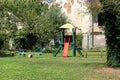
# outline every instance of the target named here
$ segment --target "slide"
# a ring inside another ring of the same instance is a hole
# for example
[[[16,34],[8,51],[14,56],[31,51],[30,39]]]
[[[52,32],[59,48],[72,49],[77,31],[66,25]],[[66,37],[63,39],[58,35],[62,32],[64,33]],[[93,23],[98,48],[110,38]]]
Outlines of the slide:
[[[65,42],[64,45],[64,49],[62,55],[63,57],[67,57],[68,55],[69,42]]]
[[[66,37],[65,39],[64,37],[64,47],[62,55],[63,57],[67,57],[68,55],[68,51],[70,39],[70,37]]]

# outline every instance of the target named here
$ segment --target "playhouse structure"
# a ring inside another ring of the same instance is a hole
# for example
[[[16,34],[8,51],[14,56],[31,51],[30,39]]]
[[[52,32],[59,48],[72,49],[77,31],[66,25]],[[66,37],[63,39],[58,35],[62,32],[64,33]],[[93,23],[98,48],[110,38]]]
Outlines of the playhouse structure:
[[[70,46],[71,44],[73,56],[76,56],[76,50],[78,50],[76,45],[75,42],[76,44],[75,40],[76,34],[76,29],[75,31],[76,28],[72,25],[68,23],[66,24],[64,24],[64,25],[59,28],[61,28],[60,37],[60,45],[57,51],[56,52],[55,54],[54,52],[54,56],[56,56],[59,52],[63,57],[67,57],[68,55],[69,44]],[[81,53],[82,55],[81,51],[78,51],[80,55]]]

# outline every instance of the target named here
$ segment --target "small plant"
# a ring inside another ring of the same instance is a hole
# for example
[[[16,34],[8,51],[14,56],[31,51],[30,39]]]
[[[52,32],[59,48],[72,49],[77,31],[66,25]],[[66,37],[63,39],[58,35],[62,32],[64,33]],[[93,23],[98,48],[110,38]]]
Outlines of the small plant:
[[[83,37],[82,33],[80,33],[76,35],[76,45],[77,47],[82,49],[82,43]]]

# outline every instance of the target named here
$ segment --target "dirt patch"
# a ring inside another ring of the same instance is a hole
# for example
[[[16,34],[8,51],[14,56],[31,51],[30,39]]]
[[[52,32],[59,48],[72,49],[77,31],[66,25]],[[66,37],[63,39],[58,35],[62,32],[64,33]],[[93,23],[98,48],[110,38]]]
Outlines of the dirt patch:
[[[102,68],[95,70],[98,72],[106,73],[104,74],[110,75],[114,75],[119,78],[120,78],[120,69],[108,68]]]
[[[103,71],[110,73],[120,73],[120,69],[108,68],[102,68]]]

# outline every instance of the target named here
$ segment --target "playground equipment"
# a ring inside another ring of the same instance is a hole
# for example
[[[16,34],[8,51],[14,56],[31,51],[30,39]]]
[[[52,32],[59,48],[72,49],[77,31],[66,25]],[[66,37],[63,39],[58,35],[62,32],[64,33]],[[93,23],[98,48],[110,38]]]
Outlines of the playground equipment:
[[[75,40],[76,41],[75,37],[76,39],[76,28],[71,25],[71,24],[68,23],[60,27],[61,28],[60,37],[60,45],[58,49],[54,54],[55,57],[59,52],[63,57],[67,57],[68,55],[68,51],[70,43],[72,47],[72,50],[73,56],[76,56],[76,50],[77,50],[79,54],[83,56],[81,51],[80,50],[76,45],[75,42],[76,44]]]
[[[40,52],[29,52],[23,51],[25,50],[20,48],[18,54],[21,55],[26,56],[28,53],[28,57],[31,58],[33,57],[33,54],[37,54],[42,55],[43,53],[42,52],[42,48],[40,48]]]

